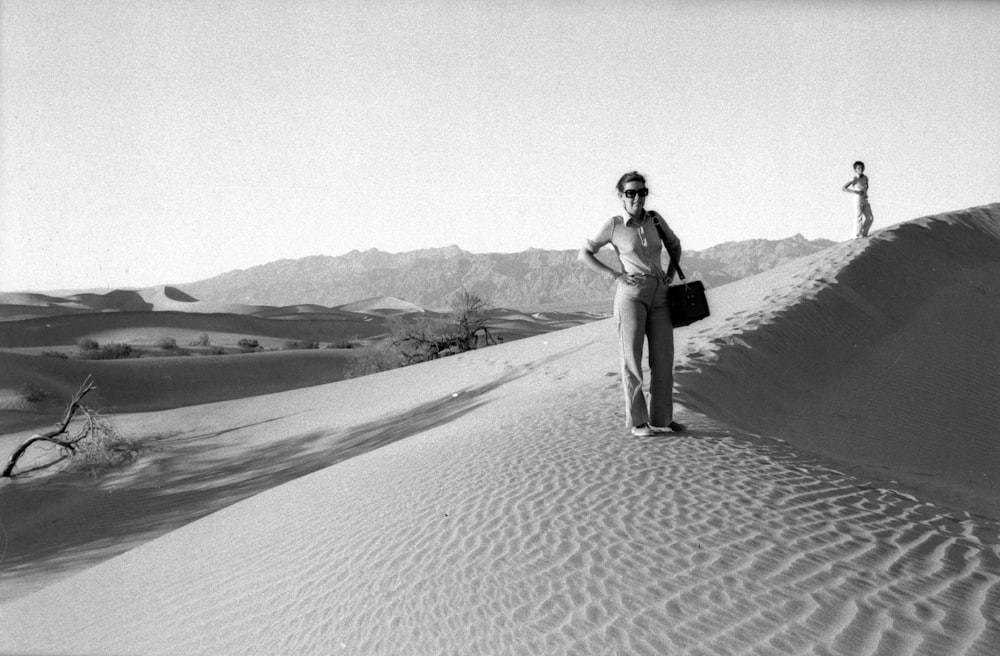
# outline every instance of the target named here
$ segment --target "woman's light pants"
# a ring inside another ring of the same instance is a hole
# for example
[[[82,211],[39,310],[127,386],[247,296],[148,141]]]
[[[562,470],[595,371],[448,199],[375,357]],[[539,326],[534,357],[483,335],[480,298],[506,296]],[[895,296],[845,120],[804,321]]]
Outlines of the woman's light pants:
[[[673,329],[667,302],[668,280],[647,275],[639,285],[629,285],[620,280],[616,284],[614,303],[614,315],[620,342],[626,426],[631,427],[647,423],[664,428],[672,421],[673,362],[674,356]],[[650,379],[648,408],[642,387],[643,381],[642,362],[644,341],[648,341]]]

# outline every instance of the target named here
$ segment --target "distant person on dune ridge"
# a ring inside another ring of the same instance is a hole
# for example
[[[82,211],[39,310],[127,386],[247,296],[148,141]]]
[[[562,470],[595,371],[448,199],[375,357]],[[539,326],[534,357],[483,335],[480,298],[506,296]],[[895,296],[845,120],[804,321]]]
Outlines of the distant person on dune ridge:
[[[643,207],[649,191],[641,174],[635,171],[624,174],[616,188],[626,214],[605,220],[578,254],[578,259],[592,270],[609,275],[615,280],[614,316],[619,338],[626,424],[633,435],[644,436],[671,431],[684,431],[686,426],[673,421],[673,365],[674,355],[673,328],[667,301],[667,289],[681,255],[681,242],[659,214]],[[621,267],[618,271],[602,263],[594,255],[609,243],[614,249]],[[648,341],[650,377],[648,408],[642,387],[643,379],[642,362],[644,341]],[[661,261],[664,245],[672,260],[665,273]],[[665,236],[665,244],[657,229],[657,221]]]
[[[868,236],[869,230],[873,222],[873,216],[868,197],[869,180],[864,173],[865,167],[864,162],[856,161],[853,166],[855,173],[855,177],[843,186],[842,190],[846,192],[856,194],[855,233],[856,238],[864,238]]]

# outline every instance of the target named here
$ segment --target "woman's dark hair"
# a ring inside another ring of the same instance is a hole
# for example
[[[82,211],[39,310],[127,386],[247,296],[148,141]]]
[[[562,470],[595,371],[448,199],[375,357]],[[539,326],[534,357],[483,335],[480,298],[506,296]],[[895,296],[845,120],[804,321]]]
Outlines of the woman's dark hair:
[[[616,187],[619,194],[624,193],[624,185],[630,182],[638,181],[645,185],[646,183],[644,176],[636,171],[632,171],[623,175],[618,182]]]
[[[857,161],[853,164],[852,168],[855,168],[860,165],[863,171],[865,167],[864,163],[861,161]]]

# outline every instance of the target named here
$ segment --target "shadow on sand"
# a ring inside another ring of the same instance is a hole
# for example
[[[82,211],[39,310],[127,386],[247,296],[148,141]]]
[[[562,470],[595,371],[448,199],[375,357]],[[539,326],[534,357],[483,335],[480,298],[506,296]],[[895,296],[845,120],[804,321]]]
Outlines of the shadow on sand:
[[[233,443],[234,434],[221,441],[219,437],[286,418],[281,417],[211,433],[161,435],[144,440],[148,452],[133,467],[96,479],[66,473],[45,477],[30,477],[9,481],[0,488],[0,580],[8,600],[30,593],[244,499],[313,472],[448,423],[485,404],[484,395],[525,374],[525,370],[504,376],[494,381],[433,400],[412,409],[345,430],[315,430],[254,446]]]

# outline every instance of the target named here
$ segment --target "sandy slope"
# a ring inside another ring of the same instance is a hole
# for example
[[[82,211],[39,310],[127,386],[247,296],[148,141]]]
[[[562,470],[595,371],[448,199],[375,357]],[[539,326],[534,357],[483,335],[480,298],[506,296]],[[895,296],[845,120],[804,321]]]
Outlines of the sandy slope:
[[[939,300],[962,285],[941,276],[914,293],[912,268],[898,249],[939,266],[952,254],[994,238],[1000,206],[916,223],[917,235],[934,239],[933,248],[918,248],[911,223],[711,293],[715,317],[677,332],[681,393],[712,414],[680,413],[692,425],[688,435],[636,440],[622,433],[616,355],[609,320],[384,374],[293,392],[118,419],[128,433],[148,435],[157,448],[138,467],[95,484],[69,478],[59,486],[32,478],[0,489],[0,511],[7,537],[0,579],[15,594],[48,586],[0,606],[0,643],[9,653],[690,654],[994,654],[1000,644],[1000,536],[996,522],[932,504],[941,485],[902,495],[885,481],[910,467],[908,452],[932,449],[941,436],[899,418],[919,411],[925,379],[901,374],[867,390],[880,394],[878,406],[853,404],[857,416],[883,422],[879,439],[903,444],[881,462],[882,481],[844,475],[836,461],[805,457],[770,437],[756,438],[717,419],[790,427],[845,386],[862,384],[888,342],[912,343],[939,370],[960,356],[931,321]],[[954,451],[971,466],[999,427],[988,413],[980,423],[957,416],[965,447]],[[998,279],[986,255],[964,257],[962,274],[990,305]],[[993,395],[988,366],[979,366],[964,396]],[[947,304],[952,332],[981,317]],[[830,352],[860,325],[869,329],[859,348]],[[939,481],[955,474],[946,461],[927,469]],[[812,435],[818,443],[851,439],[849,434]],[[915,362],[903,348],[895,353],[906,368]]]
[[[1000,517],[1000,204],[914,221],[874,236],[871,240],[837,246],[764,276],[727,286],[726,293],[748,295],[754,287],[767,291],[764,297],[686,347],[691,361],[678,375],[679,397],[691,407],[750,431],[783,439],[855,466],[862,475],[893,479],[954,506]]]
[[[147,358],[118,361],[70,361],[0,352],[0,431],[26,430],[50,425],[61,416],[69,399],[88,375],[93,377],[98,387],[87,399],[90,406],[109,414],[155,411],[231,399],[237,399],[342,380],[354,353],[352,349],[311,349],[236,355]],[[36,381],[49,394],[43,400],[28,407],[4,405],[2,398],[16,395],[17,381]],[[11,439],[0,435],[0,443]]]

